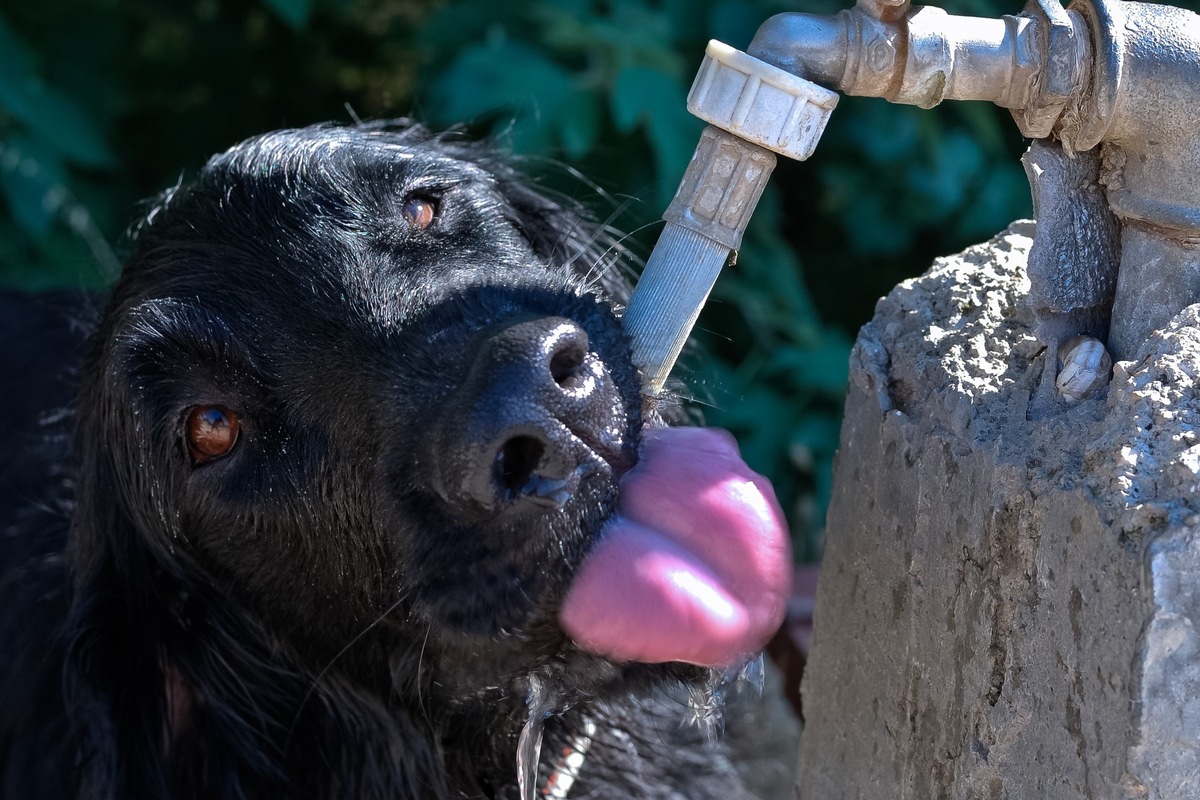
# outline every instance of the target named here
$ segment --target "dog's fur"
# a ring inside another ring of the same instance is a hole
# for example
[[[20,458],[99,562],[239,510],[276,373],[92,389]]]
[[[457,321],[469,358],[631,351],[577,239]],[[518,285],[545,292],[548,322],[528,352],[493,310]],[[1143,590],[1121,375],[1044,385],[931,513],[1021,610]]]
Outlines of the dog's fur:
[[[135,229],[133,253],[84,347],[50,314],[0,298],[6,326],[0,410],[7,436],[0,486],[0,778],[4,798],[516,798],[518,737],[532,716],[546,715],[542,779],[590,721],[597,731],[572,797],[733,798],[744,796],[728,760],[689,719],[688,692],[710,684],[706,671],[678,666],[615,665],[575,649],[555,623],[555,610],[598,529],[617,503],[617,478],[632,463],[644,415],[637,377],[616,315],[629,287],[613,268],[613,238],[571,205],[537,192],[486,147],[405,125],[288,130],[253,139],[211,160],[195,181],[164,194]],[[474,517],[451,509],[432,482],[441,431],[461,405],[451,399],[483,332],[514,319],[569,318],[585,330],[616,391],[621,446],[553,512]],[[204,464],[190,458],[183,428],[188,409],[214,403],[238,411],[242,436],[229,456]],[[405,222],[402,203],[416,195],[437,203],[437,221],[424,231]],[[61,394],[71,352],[82,352],[74,401]]]

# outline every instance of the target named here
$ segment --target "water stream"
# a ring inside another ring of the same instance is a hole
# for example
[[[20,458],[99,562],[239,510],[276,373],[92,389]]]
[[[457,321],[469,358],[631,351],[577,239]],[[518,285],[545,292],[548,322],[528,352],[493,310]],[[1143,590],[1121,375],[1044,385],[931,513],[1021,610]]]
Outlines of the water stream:
[[[517,751],[518,786],[520,800],[536,800],[535,795],[537,787],[537,773],[540,760],[545,721],[552,715],[554,707],[554,698],[543,680],[535,674],[529,677],[529,690],[526,701],[528,709],[528,718],[519,736]]]

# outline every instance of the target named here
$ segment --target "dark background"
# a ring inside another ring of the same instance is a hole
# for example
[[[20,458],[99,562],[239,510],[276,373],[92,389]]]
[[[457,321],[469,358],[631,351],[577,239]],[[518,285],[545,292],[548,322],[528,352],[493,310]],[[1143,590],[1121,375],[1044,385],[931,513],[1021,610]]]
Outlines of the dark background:
[[[644,257],[658,233],[658,222],[703,128],[685,112],[684,99],[709,37],[744,49],[760,22],[785,9],[834,13],[849,2],[753,0],[245,0],[40,0],[32,3],[0,2],[0,284],[27,288],[102,287],[114,277],[126,246],[124,234],[142,201],[192,173],[212,154],[255,132],[328,120],[409,115],[439,128],[463,122],[529,159],[526,168],[547,184],[586,200],[598,215],[633,234],[630,247]],[[734,430],[750,464],[771,476],[790,515],[800,558],[813,560],[819,551],[851,341],[878,298],[899,280],[922,273],[932,259],[989,237],[1030,210],[1029,192],[1017,159],[1026,145],[1006,112],[984,103],[951,103],[928,112],[879,100],[843,97],[813,158],[803,164],[782,161],[755,217],[736,266],[725,271],[699,324],[703,350],[683,363],[705,422]],[[1021,11],[1017,2],[953,0],[943,6],[952,13],[992,16]]]

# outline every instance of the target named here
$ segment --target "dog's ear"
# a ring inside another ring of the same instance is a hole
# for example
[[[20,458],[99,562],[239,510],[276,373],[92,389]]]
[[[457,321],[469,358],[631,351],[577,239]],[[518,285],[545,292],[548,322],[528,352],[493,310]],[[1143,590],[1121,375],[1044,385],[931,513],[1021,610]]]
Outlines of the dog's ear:
[[[613,301],[623,306],[628,301],[632,288],[629,278],[622,270],[629,270],[634,259],[622,243],[622,237],[612,229],[596,221],[581,205],[567,197],[552,198],[548,193],[532,185],[525,179],[511,175],[500,178],[499,185],[514,214],[514,223],[531,244],[536,254],[554,266],[572,269],[581,277],[593,283]]]
[[[134,575],[133,587],[139,588],[163,569],[158,565],[174,563],[177,559],[168,557],[173,546],[162,526],[147,521],[167,518],[168,512],[162,503],[161,471],[145,468],[146,455],[151,452],[151,430],[133,410],[136,406],[127,382],[116,365],[136,338],[118,334],[126,305],[119,296],[127,289],[119,283],[110,308],[93,333],[85,359],[75,408],[76,486],[68,549],[69,563],[77,591],[105,567],[112,567],[123,581]],[[129,598],[136,603],[147,598]]]
[[[64,700],[90,749],[78,776],[88,795],[110,796],[116,788],[147,796],[167,796],[167,781],[159,736],[155,736],[158,696],[153,687],[161,684],[155,648],[155,632],[139,615],[146,607],[147,586],[158,572],[138,540],[136,527],[123,498],[120,477],[113,464],[109,427],[101,422],[112,403],[97,387],[105,383],[93,366],[99,346],[98,338],[92,344],[76,407],[75,493],[67,556],[73,583],[65,635],[67,651],[63,677]],[[142,582],[126,581],[129,574],[143,575]]]
[[[113,397],[85,382],[79,413],[77,491],[68,556],[74,580],[65,634],[64,699],[90,749],[78,775],[88,797],[176,797],[175,785],[225,787],[211,797],[246,796],[240,785],[267,785],[283,773],[277,746],[311,684],[311,678],[280,668],[267,635],[180,547],[166,557],[157,532],[127,506],[130,479],[115,462],[111,410],[108,428],[101,422]],[[227,774],[216,774],[224,763],[239,766]],[[203,747],[189,740],[193,736],[204,739]],[[277,787],[261,796],[280,796]]]

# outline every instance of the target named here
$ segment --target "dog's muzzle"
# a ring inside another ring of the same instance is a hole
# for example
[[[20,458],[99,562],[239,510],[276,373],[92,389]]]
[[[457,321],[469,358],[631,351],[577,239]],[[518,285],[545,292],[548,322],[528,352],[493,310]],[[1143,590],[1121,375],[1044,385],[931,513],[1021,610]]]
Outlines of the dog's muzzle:
[[[470,519],[488,518],[511,510],[563,506],[571,499],[583,479],[596,471],[626,470],[628,424],[619,390],[599,355],[590,349],[588,333],[577,323],[564,317],[526,317],[507,321],[482,332],[468,357],[463,379],[440,414],[431,452],[433,487],[452,510]]]

